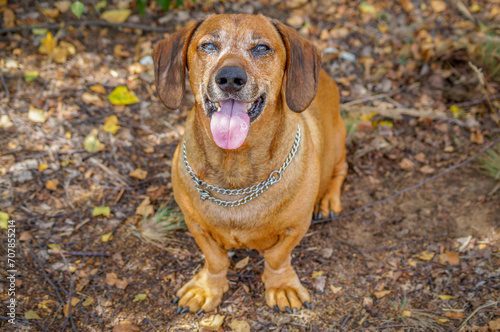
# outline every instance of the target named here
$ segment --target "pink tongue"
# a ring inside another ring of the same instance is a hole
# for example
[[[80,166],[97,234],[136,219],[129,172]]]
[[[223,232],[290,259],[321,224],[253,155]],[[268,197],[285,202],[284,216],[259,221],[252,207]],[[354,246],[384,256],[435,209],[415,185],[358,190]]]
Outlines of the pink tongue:
[[[213,114],[211,118],[211,131],[215,142],[220,148],[227,149],[237,149],[243,144],[247,136],[249,129],[250,117],[245,113],[247,104],[233,99],[229,99],[220,102],[221,110]]]

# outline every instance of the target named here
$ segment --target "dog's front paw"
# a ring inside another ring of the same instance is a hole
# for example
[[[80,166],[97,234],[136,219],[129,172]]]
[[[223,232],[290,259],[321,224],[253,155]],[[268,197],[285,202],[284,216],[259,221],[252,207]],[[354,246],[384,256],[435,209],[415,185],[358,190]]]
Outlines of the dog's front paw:
[[[286,312],[290,314],[295,313],[304,305],[309,309],[311,309],[309,292],[302,285],[295,272],[291,266],[287,268],[279,270],[274,270],[266,266],[263,276],[263,280],[265,284],[266,292],[265,291],[266,303],[277,311]]]
[[[179,304],[177,311],[177,313],[183,313],[188,311],[201,313],[214,310],[220,303],[223,295],[229,288],[226,276],[226,271],[216,274],[211,274],[205,266],[200,272],[196,275],[177,292],[174,302]]]

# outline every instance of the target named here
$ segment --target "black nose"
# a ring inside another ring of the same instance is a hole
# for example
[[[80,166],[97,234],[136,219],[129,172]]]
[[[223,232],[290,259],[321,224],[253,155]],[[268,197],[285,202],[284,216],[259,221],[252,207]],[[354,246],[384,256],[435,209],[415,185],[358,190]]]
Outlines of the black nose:
[[[247,76],[245,72],[241,67],[233,66],[228,66],[221,68],[218,72],[215,77],[215,81],[221,90],[225,92],[229,92],[229,93],[238,91],[243,88],[247,81]]]

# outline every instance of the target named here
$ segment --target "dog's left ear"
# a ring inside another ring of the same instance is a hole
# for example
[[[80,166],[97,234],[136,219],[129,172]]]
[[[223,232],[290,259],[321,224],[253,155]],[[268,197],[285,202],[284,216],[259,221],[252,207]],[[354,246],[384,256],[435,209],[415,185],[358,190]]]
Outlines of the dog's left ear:
[[[296,30],[285,25],[280,22],[273,20],[273,22],[281,36],[284,42],[287,52],[287,56],[284,81],[286,100],[288,106],[292,111],[301,112],[307,108],[316,94],[319,82],[319,78],[321,66],[321,55],[314,45],[299,34]]]
[[[170,109],[176,109],[180,107],[185,91],[185,70],[187,59],[187,50],[192,36],[196,28],[203,22],[201,20],[191,24],[186,27],[179,30],[157,44],[154,49],[153,54],[155,70],[155,80],[157,92],[161,100],[166,107]]]

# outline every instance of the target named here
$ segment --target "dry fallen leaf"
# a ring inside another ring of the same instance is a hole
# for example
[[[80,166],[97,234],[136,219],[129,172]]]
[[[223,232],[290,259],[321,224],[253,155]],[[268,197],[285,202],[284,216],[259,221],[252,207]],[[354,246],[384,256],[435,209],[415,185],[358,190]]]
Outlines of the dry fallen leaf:
[[[41,318],[35,311],[31,310],[30,310],[26,312],[25,313],[25,319],[30,320],[37,319],[41,319]]]
[[[46,163],[40,163],[38,166],[38,172],[42,173],[44,171],[49,168],[49,165]]]
[[[491,331],[496,331],[500,330],[500,318],[495,319],[497,320],[491,320],[489,323],[489,327]]]
[[[103,130],[110,133],[114,135],[120,129],[119,122],[119,121],[116,115],[110,115],[105,121],[104,123]]]
[[[94,105],[98,107],[104,107],[104,102],[99,96],[86,92],[84,92],[81,97],[83,102],[86,104],[90,104]]]
[[[463,312],[447,311],[446,313],[445,311],[445,316],[451,319],[458,320],[462,320],[464,318],[464,314]]]
[[[459,265],[459,256],[458,252],[448,251],[444,253],[439,255],[438,258],[439,262],[442,264],[448,264],[454,266]]]
[[[140,180],[142,180],[146,179],[148,172],[139,168],[137,168],[137,169],[130,173],[129,176],[136,178]]]
[[[222,323],[223,325],[224,319],[225,317],[219,314],[215,314],[208,317],[200,321],[199,324],[202,327],[204,327],[216,330],[221,327]]]
[[[3,114],[0,118],[0,128],[8,129],[9,128],[13,126],[13,124],[8,116],[8,115]]]
[[[243,320],[233,319],[229,324],[229,326],[232,330],[232,332],[250,332],[250,326],[248,322]]]
[[[120,289],[126,289],[129,283],[128,279],[125,278],[121,280],[119,279],[116,281],[115,286]]]
[[[330,285],[330,288],[333,293],[334,294],[338,294],[342,289],[342,287],[341,286],[337,287],[333,285]]]
[[[439,299],[443,300],[447,300],[455,298],[454,296],[448,295],[442,294],[444,295],[439,295],[439,297],[438,295]]]
[[[80,299],[73,297],[71,300],[71,312],[74,312],[75,307],[80,301]],[[65,317],[68,317],[68,315],[70,311],[70,307],[69,303],[66,303],[63,307],[63,313]]]
[[[428,261],[432,259],[434,257],[435,253],[433,252],[429,252],[426,250],[414,256],[417,258],[421,260]]]
[[[251,257],[247,256],[236,263],[234,267],[237,270],[242,269],[247,266],[248,263],[250,258]]]
[[[45,185],[46,189],[53,191],[57,191],[57,187],[59,183],[59,180],[57,179],[50,179],[52,180],[48,180]]]
[[[435,172],[435,169],[427,165],[423,165],[425,166],[421,167],[419,171],[424,174],[431,174]]]
[[[47,120],[47,116],[46,112],[40,109],[31,106],[29,107],[28,118],[29,120],[36,123],[43,123]]]
[[[407,170],[412,168],[415,167],[415,163],[413,163],[410,159],[406,158],[403,158],[399,164],[400,168],[404,170]]]
[[[136,209],[135,215],[140,215],[146,217],[154,213],[154,208],[151,204],[150,198],[148,197],[142,201]]]
[[[114,273],[107,273],[106,276],[105,281],[109,286],[113,286],[118,280],[118,278],[116,274]]]
[[[83,306],[86,307],[87,307],[93,304],[95,301],[93,297],[87,297],[82,303]]]
[[[65,1],[58,1],[54,3],[54,5],[61,13],[65,13],[70,9],[72,2],[68,0],[63,0]]]
[[[104,96],[107,92],[103,85],[99,85],[101,84],[97,84],[89,87],[90,90],[96,93],[103,94]]]
[[[481,132],[475,128],[474,127],[471,131],[470,140],[471,143],[480,144],[484,144],[484,138]]]
[[[139,332],[140,330],[141,329],[129,321],[122,321],[113,327],[113,328],[112,332]]]
[[[106,206],[98,206],[94,207],[92,214],[94,217],[98,216],[102,216],[109,217],[110,215],[110,207]]]
[[[112,23],[121,23],[125,22],[132,12],[130,9],[114,9],[112,10],[108,10],[104,12],[101,14],[101,18],[106,21]]]
[[[391,293],[391,290],[384,290],[382,291],[374,292],[375,297],[378,299],[379,299]]]
[[[135,296],[133,300],[133,302],[137,302],[145,300],[147,298],[147,294],[145,293],[140,293],[136,295]]]
[[[96,129],[93,129],[89,134],[84,140],[84,147],[87,152],[91,153],[101,151],[105,149],[105,145],[101,143],[97,137],[97,133],[98,133]]]
[[[105,243],[112,239],[113,235],[112,236],[112,232],[111,232],[104,234],[101,238],[101,242]]]
[[[17,25],[15,23],[16,19],[15,14],[13,10],[9,8],[5,8],[3,14],[3,26],[6,28],[13,28]]]

